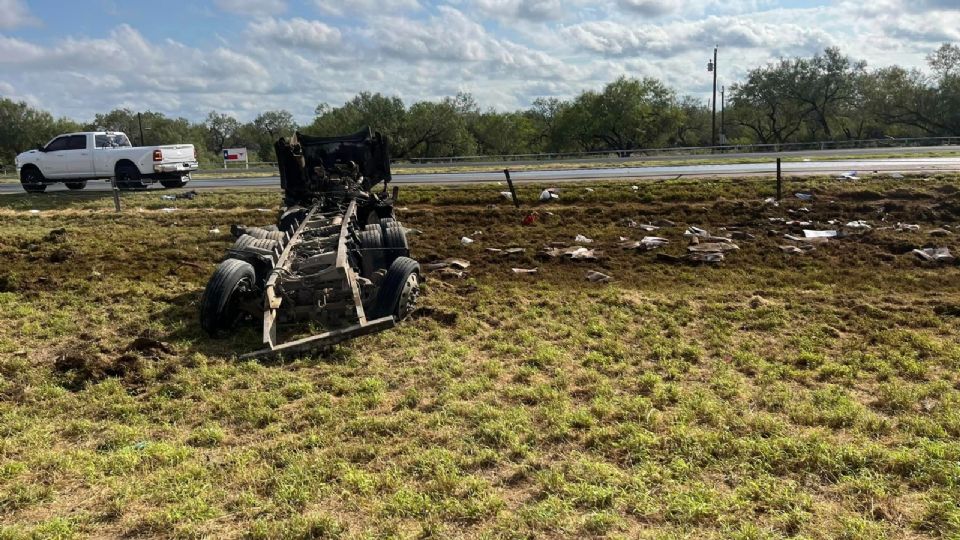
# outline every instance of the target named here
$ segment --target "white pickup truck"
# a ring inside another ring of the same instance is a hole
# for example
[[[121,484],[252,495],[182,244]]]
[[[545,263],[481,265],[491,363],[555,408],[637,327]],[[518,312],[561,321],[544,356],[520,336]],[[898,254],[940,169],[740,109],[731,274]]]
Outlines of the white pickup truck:
[[[33,193],[43,192],[50,183],[62,182],[71,190],[83,189],[89,180],[115,178],[119,189],[144,189],[151,183],[159,181],[165,188],[183,187],[190,179],[191,172],[199,168],[195,149],[193,144],[133,147],[125,134],[118,132],[84,132],[59,135],[42,147],[19,154],[16,158],[16,168],[25,191]]]

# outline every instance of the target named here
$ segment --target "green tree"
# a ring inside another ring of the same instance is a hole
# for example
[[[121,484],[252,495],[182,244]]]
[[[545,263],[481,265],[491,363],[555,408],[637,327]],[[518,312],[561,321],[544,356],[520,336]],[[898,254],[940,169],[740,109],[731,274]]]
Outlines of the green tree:
[[[241,127],[239,121],[228,115],[212,111],[208,114],[205,124],[207,131],[207,148],[220,154],[223,149],[231,143],[233,138],[237,135]]]

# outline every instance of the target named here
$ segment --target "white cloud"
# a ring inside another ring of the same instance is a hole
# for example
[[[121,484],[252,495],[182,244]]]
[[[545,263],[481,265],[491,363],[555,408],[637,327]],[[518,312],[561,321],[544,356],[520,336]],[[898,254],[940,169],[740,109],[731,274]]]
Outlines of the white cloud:
[[[315,49],[323,49],[336,44],[340,41],[341,34],[339,30],[320,21],[297,18],[286,20],[278,20],[271,17],[263,20],[249,22],[248,30],[254,38],[264,41],[268,41],[281,46]]]
[[[349,16],[364,18],[385,14],[410,13],[419,11],[422,7],[417,0],[313,0],[313,4],[322,14],[340,17]]]
[[[0,30],[8,30],[26,26],[31,26],[39,24],[39,21],[31,14],[29,9],[23,0],[0,0]]]
[[[568,8],[564,7],[559,0],[474,0],[472,4],[480,13],[486,16],[502,20],[521,19],[538,22],[554,20],[562,18]]]
[[[277,15],[285,12],[287,8],[287,4],[286,0],[213,0],[216,7],[224,12],[239,15]]]
[[[618,0],[618,3],[622,9],[650,17],[656,17],[668,14],[676,11],[679,7],[679,2],[672,0]]]

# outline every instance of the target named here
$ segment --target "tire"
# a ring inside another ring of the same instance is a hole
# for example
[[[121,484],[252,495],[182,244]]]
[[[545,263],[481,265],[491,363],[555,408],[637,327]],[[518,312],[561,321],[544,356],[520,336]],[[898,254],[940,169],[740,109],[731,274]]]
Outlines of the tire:
[[[189,174],[176,178],[163,179],[159,181],[163,187],[169,189],[181,188],[185,186],[191,179],[190,173]]]
[[[201,299],[200,314],[201,327],[212,337],[218,337],[235,326],[244,313],[240,308],[241,296],[254,290],[256,279],[254,268],[251,264],[235,259],[227,259],[220,263],[208,283]]]
[[[393,261],[400,257],[409,257],[409,249],[405,231],[402,227],[391,227],[383,229],[383,243],[386,260],[385,265],[392,265]]]
[[[420,268],[417,262],[407,257],[399,257],[391,264],[378,292],[372,312],[375,319],[392,315],[398,321],[406,317],[414,308],[419,295],[420,277]]]
[[[382,235],[377,225],[375,230],[367,230],[361,231],[359,235],[361,252],[362,267],[361,276],[369,278],[378,270],[386,267],[383,245]]]
[[[384,230],[396,223],[397,223],[395,219],[391,217],[384,217],[386,218],[381,218],[379,221],[380,225]]]
[[[23,189],[29,193],[40,193],[44,192],[47,186],[44,176],[39,169],[34,166],[29,166],[21,169],[20,178]]]
[[[307,209],[300,206],[292,206],[283,213],[278,220],[278,227],[281,232],[292,232],[291,229],[294,223],[303,221],[307,213]]]
[[[138,168],[131,163],[122,163],[117,166],[115,172],[117,185],[119,189],[126,190],[140,190],[145,189],[149,186],[143,182],[142,176]]]
[[[81,190],[85,188],[87,184],[86,179],[81,181],[77,181],[65,182],[66,187],[71,190]]]

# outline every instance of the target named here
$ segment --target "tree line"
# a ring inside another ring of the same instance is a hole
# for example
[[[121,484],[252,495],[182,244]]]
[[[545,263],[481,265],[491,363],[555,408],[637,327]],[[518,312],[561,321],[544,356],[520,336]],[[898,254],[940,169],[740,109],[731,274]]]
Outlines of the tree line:
[[[390,137],[392,155],[399,159],[431,157],[597,151],[626,151],[643,148],[711,145],[711,109],[707,101],[682,95],[655,78],[619,78],[598,91],[586,90],[572,99],[538,98],[527,109],[507,112],[481,108],[470,94],[464,93],[438,100],[421,100],[408,105],[398,97],[363,91],[341,106],[317,105],[313,122],[299,127],[288,110],[265,111],[246,124],[227,114],[211,111],[202,123],[151,112],[142,113],[143,137],[136,113],[123,108],[97,115],[87,124],[54,116],[23,103],[0,97],[0,164],[11,164],[16,153],[32,148],[60,133],[85,130],[110,130],[127,132],[134,144],[193,143],[205,165],[218,163],[224,147],[246,146],[253,160],[274,161],[273,141],[299,130],[312,135],[325,136],[351,133],[369,125]],[[750,70],[745,79],[731,86],[719,130],[728,144],[812,142],[830,140],[949,136],[960,135],[960,46],[945,43],[926,57],[930,72],[893,66],[870,70],[863,61],[853,59],[833,47],[810,57],[787,58]]]

